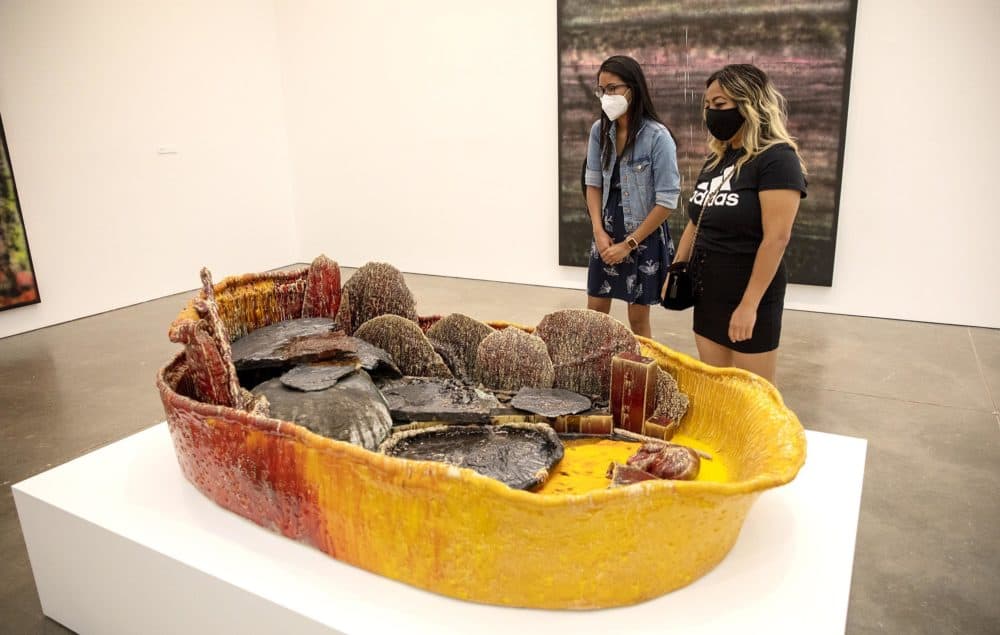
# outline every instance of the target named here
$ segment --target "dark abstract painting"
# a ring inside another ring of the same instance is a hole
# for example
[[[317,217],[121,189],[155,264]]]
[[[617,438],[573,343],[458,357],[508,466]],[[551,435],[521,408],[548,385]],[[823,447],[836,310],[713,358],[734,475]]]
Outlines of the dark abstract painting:
[[[686,201],[707,152],[707,134],[700,119],[705,81],[712,72],[729,63],[753,63],[765,70],[788,101],[790,133],[797,139],[808,170],[809,196],[802,202],[785,258],[791,282],[829,286],[832,282],[856,4],[856,0],[682,0],[671,2],[636,0],[601,2],[586,0],[558,0],[560,201],[559,205],[560,265],[587,266],[592,237],[589,218],[580,188],[581,168],[591,125],[599,116],[601,106],[593,94],[600,62],[614,54],[630,55],[643,66],[657,111],[677,137],[682,183],[682,200]],[[678,241],[685,217],[675,211],[668,220],[672,236]]]
[[[36,282],[11,164],[2,118],[0,118],[0,310],[39,302],[40,298]]]

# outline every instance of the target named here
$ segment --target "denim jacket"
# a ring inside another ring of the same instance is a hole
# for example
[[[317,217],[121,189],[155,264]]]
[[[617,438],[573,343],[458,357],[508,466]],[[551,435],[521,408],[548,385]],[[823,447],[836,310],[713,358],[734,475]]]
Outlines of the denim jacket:
[[[677,160],[676,144],[665,126],[655,121],[647,119],[641,125],[629,156],[623,157],[620,163],[620,175],[625,227],[628,232],[635,231],[657,204],[671,210],[677,207],[680,190],[680,176]],[[602,188],[602,214],[607,203],[614,164],[614,159],[617,155],[616,142],[616,122],[612,122],[608,132],[613,157],[606,168],[601,165],[600,131],[601,123],[599,119],[592,127],[589,140],[585,178],[585,185]]]

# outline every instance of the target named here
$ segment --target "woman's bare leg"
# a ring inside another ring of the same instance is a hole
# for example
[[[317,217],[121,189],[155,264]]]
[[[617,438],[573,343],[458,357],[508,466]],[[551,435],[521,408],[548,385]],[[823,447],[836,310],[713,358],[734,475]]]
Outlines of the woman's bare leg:
[[[628,317],[631,329],[634,334],[648,338],[651,337],[650,312],[650,306],[637,304],[628,304]]]
[[[700,360],[705,363],[717,367],[730,367],[734,365],[734,351],[726,347],[716,343],[700,335],[695,334],[695,338]]]
[[[776,370],[777,349],[763,353],[752,354],[733,352],[733,365],[759,375],[773,384]]]
[[[600,298],[587,295],[587,308],[593,310],[601,312],[606,314],[610,313],[611,303],[611,298]]]

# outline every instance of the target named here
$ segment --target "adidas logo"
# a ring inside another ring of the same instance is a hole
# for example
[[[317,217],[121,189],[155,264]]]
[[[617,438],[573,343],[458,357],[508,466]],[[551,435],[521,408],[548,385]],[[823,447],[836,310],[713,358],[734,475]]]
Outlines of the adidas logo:
[[[714,206],[723,206],[733,207],[739,204],[739,194],[731,191],[730,182],[735,169],[732,165],[724,169],[722,175],[715,177],[709,182],[699,183],[690,201],[697,205],[702,205],[703,201],[710,191],[718,191],[713,201],[708,204]]]

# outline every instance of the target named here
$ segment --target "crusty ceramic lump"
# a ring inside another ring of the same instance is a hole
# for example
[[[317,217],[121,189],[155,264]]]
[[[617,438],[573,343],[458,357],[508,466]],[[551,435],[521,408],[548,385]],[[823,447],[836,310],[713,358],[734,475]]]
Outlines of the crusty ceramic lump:
[[[614,355],[624,352],[638,353],[639,347],[631,331],[620,322],[606,314],[586,309],[566,309],[547,314],[536,328],[535,334],[545,342],[554,368],[554,387],[566,389],[586,395],[594,395],[607,398],[610,388],[611,360]]]
[[[398,315],[381,315],[365,322],[355,331],[354,336],[386,351],[405,375],[432,377],[452,377],[452,373],[416,323]]]
[[[478,347],[476,362],[476,377],[487,387],[494,390],[516,391],[525,386],[541,388],[551,388],[554,377],[553,365],[544,342],[539,338],[513,326],[491,333],[484,338]]]

